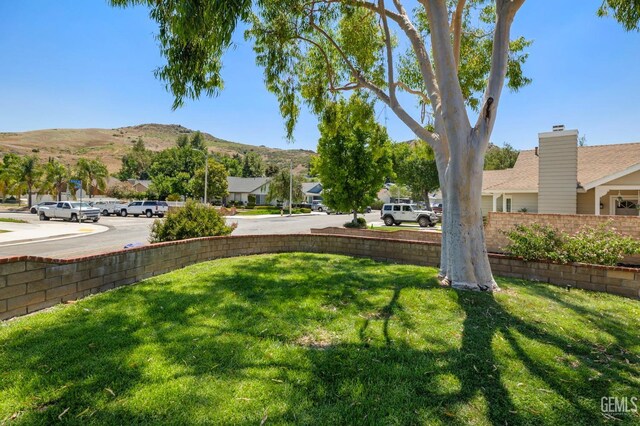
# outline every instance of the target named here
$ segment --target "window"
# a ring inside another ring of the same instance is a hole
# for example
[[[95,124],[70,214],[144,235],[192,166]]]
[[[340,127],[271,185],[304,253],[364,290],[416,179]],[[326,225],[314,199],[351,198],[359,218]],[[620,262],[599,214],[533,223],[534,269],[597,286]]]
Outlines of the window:
[[[392,210],[392,206],[390,205],[385,205],[384,208],[385,211],[390,211]]]
[[[402,211],[409,212],[411,211],[411,207],[409,205],[405,205],[403,206],[402,207]]]
[[[393,211],[401,211],[401,206],[398,205],[394,205],[393,207]]]
[[[506,197],[505,200],[505,212],[512,212],[512,198],[510,197]]]

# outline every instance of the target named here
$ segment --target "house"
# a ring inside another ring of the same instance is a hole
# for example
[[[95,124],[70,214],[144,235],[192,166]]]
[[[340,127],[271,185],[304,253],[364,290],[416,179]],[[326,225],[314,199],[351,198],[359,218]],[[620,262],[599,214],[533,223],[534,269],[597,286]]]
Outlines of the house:
[[[256,204],[260,205],[267,204],[266,198],[268,193],[270,179],[265,177],[253,178],[234,177],[230,176],[227,179],[229,195],[225,198],[227,202],[232,201],[237,202],[248,203],[248,197],[251,194],[256,196]]]
[[[127,181],[136,192],[146,192],[150,188],[152,181],[150,180],[128,179]]]
[[[302,184],[302,190],[305,196],[305,201],[310,204],[314,201],[322,201],[323,199],[322,195],[323,189],[321,182],[306,182]]]
[[[571,214],[614,215],[639,215],[640,195],[640,143],[632,143],[578,147],[578,130],[564,130],[563,126],[556,130],[539,134],[539,146],[533,150],[521,151],[513,168],[505,170],[487,171],[483,172],[482,209],[484,215],[490,211]]]

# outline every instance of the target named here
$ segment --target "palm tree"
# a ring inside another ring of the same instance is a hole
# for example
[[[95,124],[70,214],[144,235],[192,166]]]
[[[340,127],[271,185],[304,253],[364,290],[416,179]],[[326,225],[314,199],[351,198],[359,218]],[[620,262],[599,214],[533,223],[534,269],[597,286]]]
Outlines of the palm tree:
[[[28,207],[31,208],[32,204],[32,198],[33,188],[38,185],[42,174],[42,167],[40,166],[38,157],[34,155],[23,157],[13,165],[12,172],[14,183],[13,188],[18,190],[18,197],[25,188],[28,195]]]
[[[78,162],[76,168],[76,173],[79,179],[81,179],[83,183],[83,187],[91,199],[92,195],[91,187],[94,186],[103,192],[106,189],[107,181],[109,174],[106,165],[101,160],[97,159],[89,160],[82,158]]]
[[[50,158],[46,165],[44,167],[44,174],[39,191],[42,193],[50,193],[56,197],[57,201],[61,201],[62,188],[67,184],[69,177],[69,172],[67,168],[56,159]]]

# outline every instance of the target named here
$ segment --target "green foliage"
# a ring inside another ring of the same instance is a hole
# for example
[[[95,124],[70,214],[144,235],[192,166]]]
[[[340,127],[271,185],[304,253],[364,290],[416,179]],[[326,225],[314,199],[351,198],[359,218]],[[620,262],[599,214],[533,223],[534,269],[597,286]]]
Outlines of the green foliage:
[[[116,175],[117,178],[121,180],[134,179],[144,180],[149,179],[149,169],[153,161],[154,155],[153,151],[147,149],[142,138],[138,138],[133,144],[133,145],[122,158],[120,171]]]
[[[274,164],[270,164],[265,168],[265,172],[264,173],[266,177],[272,177],[276,175],[280,170],[280,166]]]
[[[214,199],[221,199],[228,195],[228,190],[227,171],[225,166],[210,158],[208,159],[207,194],[208,202]],[[192,195],[197,198],[201,198],[204,197],[204,186],[205,176],[204,163],[201,168],[197,169],[190,181],[190,191]]]
[[[302,178],[297,175],[293,175],[292,187],[290,189],[291,176],[288,170],[281,170],[274,176],[273,176],[269,182],[269,187],[267,195],[267,201],[284,201],[286,200],[291,201],[292,204],[304,200],[304,194],[302,190]],[[290,200],[290,190],[292,190],[292,200]]]
[[[210,236],[229,235],[235,227],[226,225],[224,220],[214,208],[192,201],[187,201],[184,207],[169,212],[165,218],[155,220],[152,226],[150,237],[150,242],[154,243],[167,241],[171,241]]]
[[[242,157],[238,154],[234,154],[233,156],[217,154],[213,154],[213,158],[220,163],[226,168],[228,176],[241,177],[243,168],[242,165]]]
[[[517,225],[512,229],[504,233],[511,240],[505,248],[507,252],[514,256],[520,257],[526,260],[547,260],[566,263],[567,259],[563,249],[565,236],[552,227],[545,225],[535,224],[529,225]]]
[[[11,175],[10,179],[12,183],[11,189],[19,195],[25,191],[28,195],[28,207],[32,207],[32,195],[33,191],[40,183],[41,178],[43,174],[43,169],[36,155],[18,157],[15,162],[12,160],[8,173]]]
[[[549,226],[536,224],[530,226],[524,225],[517,225],[506,234],[510,241],[506,248],[509,253],[527,260],[549,260],[563,263],[576,262],[603,265],[616,265],[627,255],[640,254],[640,241],[620,234],[611,227],[611,223],[604,223],[595,228],[584,228],[573,235],[566,235]]]
[[[640,253],[640,241],[634,239],[628,236],[623,236],[610,226],[610,224],[602,224],[594,228],[588,228],[586,227],[567,240],[564,248],[568,261],[604,265],[614,265],[623,260],[625,255],[632,255]]]
[[[177,194],[169,194],[166,198],[167,201],[181,201],[182,198],[181,195]]]
[[[252,178],[257,177],[262,177],[264,174],[264,164],[262,158],[259,154],[254,151],[250,151],[245,153],[242,163],[242,177],[248,177]]]
[[[343,226],[346,228],[365,229],[367,228],[367,224],[366,219],[362,217],[358,217],[355,222],[353,221],[346,222]]]
[[[348,101],[342,100],[328,105],[319,127],[321,135],[318,145],[318,155],[313,162],[313,169],[322,182],[324,193],[324,202],[330,207],[339,211],[360,211],[377,199],[377,193],[383,185],[386,177],[391,173],[391,145],[385,129],[375,121],[373,107],[359,96],[354,95]]]
[[[412,193],[414,199],[428,201],[429,197],[429,193],[436,191],[440,186],[437,167],[433,150],[424,141],[415,141],[411,143],[400,143],[394,144],[392,149],[393,169],[399,184],[407,186]]]
[[[82,181],[83,188],[86,194],[91,198],[93,194],[92,186],[101,191],[105,191],[109,174],[106,165],[99,159],[90,159],[80,158],[77,163],[75,171],[75,176]]]
[[[248,197],[248,203],[246,207],[250,209],[255,208],[256,204],[256,196],[253,194],[249,194]]]
[[[598,11],[598,16],[609,16],[611,13],[615,19],[622,24],[624,28],[628,31],[640,30],[640,0],[604,0]]]
[[[42,179],[40,183],[39,192],[43,194],[47,193],[51,194],[59,200],[60,200],[60,195],[68,182],[70,174],[70,170],[56,159],[50,158],[48,162],[44,166],[44,171]]]
[[[519,154],[519,151],[515,149],[509,144],[505,143],[502,148],[494,144],[490,144],[485,154],[484,170],[501,170],[511,168],[515,165]]]

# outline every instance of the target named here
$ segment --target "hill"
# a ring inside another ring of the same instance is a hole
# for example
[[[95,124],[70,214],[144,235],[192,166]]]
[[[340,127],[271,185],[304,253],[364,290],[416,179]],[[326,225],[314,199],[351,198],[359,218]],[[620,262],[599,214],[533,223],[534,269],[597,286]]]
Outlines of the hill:
[[[23,155],[37,153],[43,161],[53,156],[66,164],[74,164],[79,157],[102,158],[111,173],[119,170],[122,157],[135,140],[141,137],[149,149],[157,151],[173,146],[180,135],[195,132],[180,125],[142,124],[134,126],[111,129],[52,129],[21,132],[8,132],[0,133],[0,154],[11,152]],[[224,140],[203,132],[204,137],[211,152],[232,155],[237,153],[241,154],[253,150],[262,156],[266,164],[275,164],[283,167],[288,166],[291,159],[297,171],[305,170],[314,152],[309,150],[295,149],[286,150],[245,144]]]

